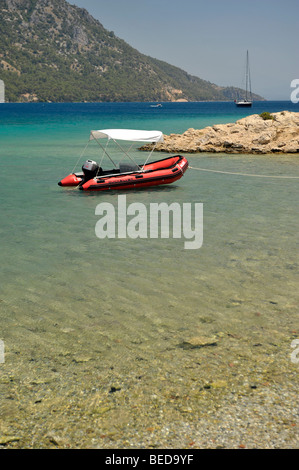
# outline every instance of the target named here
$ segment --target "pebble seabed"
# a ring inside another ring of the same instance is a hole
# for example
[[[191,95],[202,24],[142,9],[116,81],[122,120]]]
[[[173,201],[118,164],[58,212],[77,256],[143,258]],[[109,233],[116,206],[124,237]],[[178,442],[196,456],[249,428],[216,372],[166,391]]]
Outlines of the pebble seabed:
[[[4,448],[44,448],[147,449],[248,448],[298,448],[298,437],[296,428],[298,416],[297,376],[298,365],[291,360],[290,342],[295,336],[294,332],[287,338],[277,331],[271,331],[271,339],[262,340],[249,333],[235,334],[233,330],[211,331],[211,319],[200,318],[201,334],[186,338],[183,331],[166,331],[161,324],[156,325],[155,342],[149,345],[146,337],[133,339],[124,336],[103,338],[102,342],[86,345],[91,329],[98,329],[92,322],[83,328],[72,328],[50,323],[41,327],[38,323],[25,334],[19,333],[19,350],[6,350],[5,363],[1,365],[1,423],[0,446]],[[48,341],[42,342],[42,328],[49,328],[61,350],[54,351]],[[40,338],[38,342],[34,337],[37,333]],[[27,349],[21,348],[26,341]]]

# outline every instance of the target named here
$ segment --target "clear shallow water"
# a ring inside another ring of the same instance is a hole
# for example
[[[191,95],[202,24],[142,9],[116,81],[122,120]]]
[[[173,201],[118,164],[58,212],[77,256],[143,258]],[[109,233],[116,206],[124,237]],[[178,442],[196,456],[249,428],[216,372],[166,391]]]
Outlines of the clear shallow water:
[[[203,381],[223,372],[223,364],[245,357],[252,359],[253,344],[263,345],[257,357],[262,364],[268,362],[270,344],[284,345],[283,359],[276,359],[275,367],[282,368],[289,364],[290,344],[298,328],[298,180],[252,178],[188,170],[184,178],[169,187],[127,192],[127,203],[142,202],[148,207],[151,202],[204,203],[204,243],[200,250],[184,250],[184,239],[98,239],[95,235],[95,205],[105,201],[117,205],[117,193],[87,194],[57,186],[57,182],[71,171],[86,143],[91,129],[120,127],[161,130],[165,133],[182,132],[188,128],[233,121],[243,116],[231,103],[207,103],[167,104],[157,110],[144,104],[69,104],[0,105],[1,224],[0,337],[6,346],[6,362],[1,367],[5,377],[13,375],[29,404],[40,379],[38,394],[60,397],[59,408],[73,396],[79,397],[82,390],[98,389],[106,393],[110,386],[118,382],[123,390],[135,390],[129,378],[139,374],[147,375],[148,396],[143,394],[143,402],[149,404],[148,397],[161,392],[160,381],[168,377],[173,389],[181,390],[185,367],[190,358],[178,345],[195,336],[221,338],[216,355],[201,352],[202,369],[196,373]],[[289,155],[257,156],[187,155],[190,166],[233,172],[299,176],[298,157]],[[269,110],[298,109],[289,103],[265,103],[254,106],[247,114]],[[21,410],[14,410],[7,418],[11,426]],[[241,338],[238,345],[227,345],[227,337]],[[127,403],[127,413],[134,414],[132,403]],[[30,409],[22,418],[29,424]],[[143,154],[135,152],[136,158],[142,161]],[[236,377],[245,374],[239,369]]]

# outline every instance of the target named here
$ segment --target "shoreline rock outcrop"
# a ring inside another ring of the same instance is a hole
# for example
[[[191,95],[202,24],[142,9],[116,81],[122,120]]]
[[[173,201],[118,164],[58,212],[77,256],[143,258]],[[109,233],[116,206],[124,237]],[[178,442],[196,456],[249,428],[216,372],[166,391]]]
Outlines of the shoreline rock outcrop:
[[[155,150],[173,153],[198,153],[202,152],[221,153],[234,153],[257,154],[280,153],[299,153],[299,113],[285,111],[274,113],[264,113],[261,115],[256,114],[248,116],[239,120],[234,123],[222,124],[211,126],[198,130],[191,128],[186,131],[182,134],[176,134],[164,135],[164,142],[157,145]],[[143,150],[148,150],[152,147],[148,145],[141,148]]]

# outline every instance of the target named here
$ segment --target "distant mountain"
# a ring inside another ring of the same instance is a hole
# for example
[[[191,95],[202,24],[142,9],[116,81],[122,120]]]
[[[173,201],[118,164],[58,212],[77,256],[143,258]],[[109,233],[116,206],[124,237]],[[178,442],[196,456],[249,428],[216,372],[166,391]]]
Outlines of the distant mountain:
[[[69,4],[64,0],[0,0],[0,79],[4,80],[6,88],[6,100],[18,102],[31,101],[54,101],[58,102],[91,101],[97,102],[110,101],[174,101],[178,100],[197,101],[209,100],[214,101],[231,100],[235,89],[221,87],[189,74],[179,68],[144,55],[107,30],[85,10]],[[254,99],[264,99],[255,95]]]

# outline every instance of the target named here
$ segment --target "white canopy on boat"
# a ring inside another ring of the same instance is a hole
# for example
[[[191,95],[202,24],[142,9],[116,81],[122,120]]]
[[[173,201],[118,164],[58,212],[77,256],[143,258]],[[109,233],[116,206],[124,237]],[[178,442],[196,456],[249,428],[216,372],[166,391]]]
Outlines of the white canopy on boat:
[[[135,142],[145,142],[150,143],[159,142],[163,142],[164,140],[162,132],[158,131],[145,131],[141,130],[119,129],[108,129],[104,130],[99,130],[91,131],[89,140],[106,138],[116,140],[121,140]]]

